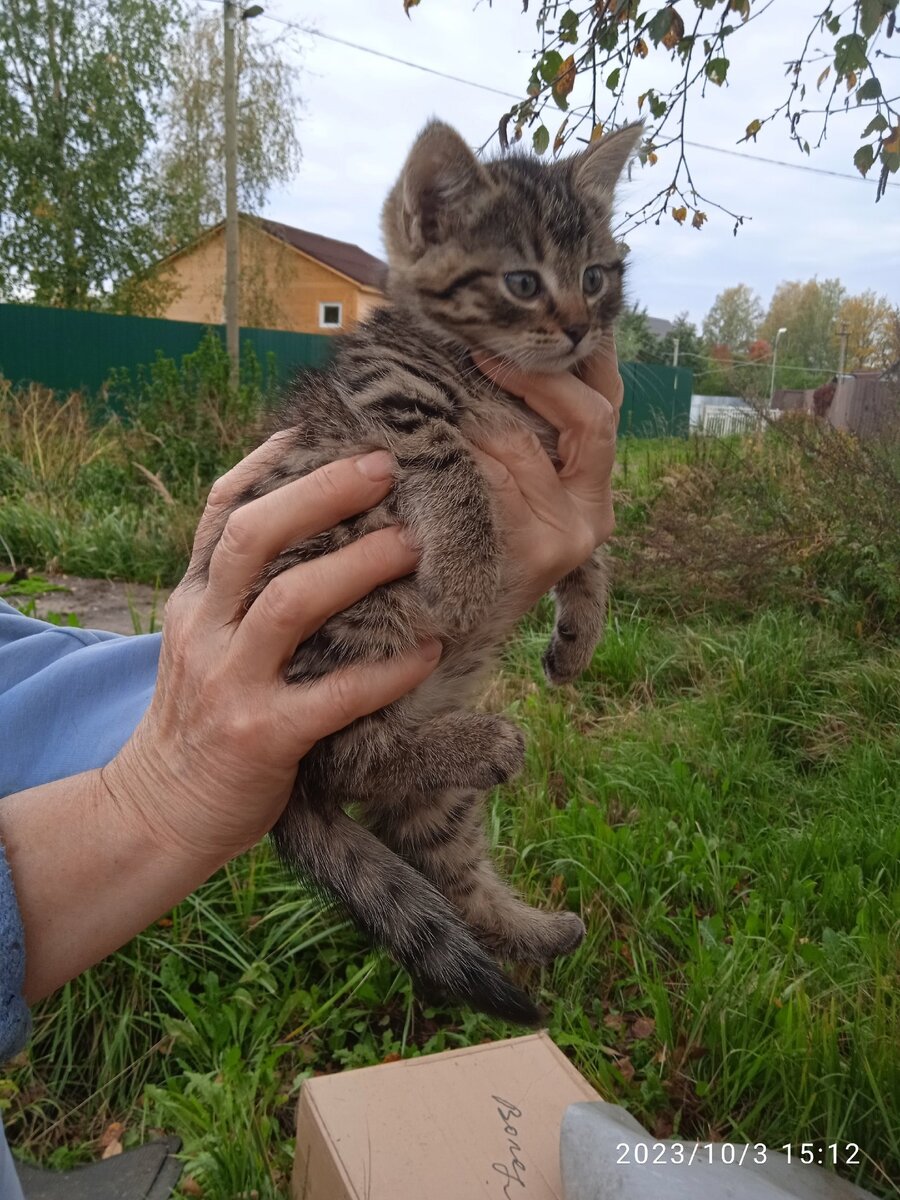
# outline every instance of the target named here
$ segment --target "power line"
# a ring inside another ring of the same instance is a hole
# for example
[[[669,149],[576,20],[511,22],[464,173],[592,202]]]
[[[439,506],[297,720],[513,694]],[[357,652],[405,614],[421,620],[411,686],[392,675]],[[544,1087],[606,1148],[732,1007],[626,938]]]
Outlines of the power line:
[[[392,55],[382,51],[307,27],[280,17],[264,13],[263,18],[298,32],[337,44],[444,79],[517,101],[524,99],[521,95],[494,88],[476,81],[444,72],[438,69]],[[874,181],[852,173],[834,171],[805,164],[779,160],[731,149],[685,140],[685,145],[715,153],[794,170],[871,185]],[[887,187],[900,187],[900,183],[888,181]],[[214,0],[204,0],[218,7]]]
[[[757,367],[762,369],[771,370],[771,362],[757,362],[735,359],[723,360],[715,357],[688,351],[680,352],[679,357],[692,357],[708,363],[714,363],[723,370],[728,371],[736,368],[751,367]],[[827,373],[836,374],[832,367],[806,368],[783,362],[779,365],[786,370],[808,373],[822,374]]]
[[[521,96],[485,85],[476,81],[457,76],[376,50],[314,29],[304,30],[311,36],[352,48],[356,50],[436,76],[514,100],[520,100]],[[286,21],[279,21],[285,25],[291,25]],[[281,20],[272,16],[271,20]],[[299,25],[290,26],[299,29]]]
[[[325,33],[312,27],[308,27],[268,13],[262,13],[263,18],[304,34],[341,45],[442,78],[517,101],[523,99],[519,94],[507,92],[473,80],[447,73],[438,69],[380,51],[346,39]],[[217,6],[216,0],[204,0]]]
[[[873,182],[866,179],[862,176],[815,167],[800,163],[794,163],[783,160],[778,160],[754,154],[749,154],[734,150],[691,141],[685,139],[685,145],[717,153],[800,171],[805,171],[861,183]],[[895,187],[900,187],[900,183],[888,181],[888,186]]]

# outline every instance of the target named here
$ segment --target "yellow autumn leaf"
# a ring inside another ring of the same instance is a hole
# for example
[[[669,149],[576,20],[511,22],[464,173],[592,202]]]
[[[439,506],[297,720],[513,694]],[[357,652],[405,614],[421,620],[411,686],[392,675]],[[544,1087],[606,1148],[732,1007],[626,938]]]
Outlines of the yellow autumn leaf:
[[[603,136],[604,128],[603,124],[598,122],[593,128],[589,140],[592,143],[598,140]]]
[[[645,93],[638,95],[638,103],[639,113],[641,110],[644,102],[646,98],[649,93],[645,91]]]
[[[824,69],[819,76],[817,80],[817,91],[821,88],[822,83],[823,83],[830,73],[831,68],[829,64]]]
[[[640,38],[637,43],[634,51],[637,56],[641,58],[646,58],[649,52],[647,44],[643,38]]]
[[[884,152],[891,153],[900,153],[900,123],[895,127],[893,127],[888,138],[883,141],[882,146]]]
[[[675,8],[670,5],[668,9],[670,20],[669,28],[662,38],[662,43],[667,49],[672,50],[676,47],[684,36],[685,29],[684,22],[682,18]]]
[[[851,70],[846,77],[847,92],[851,91],[856,87],[857,81],[857,76],[856,72]]]
[[[553,145],[553,153],[556,154],[563,147],[565,140],[565,132],[568,121],[568,116],[560,126],[556,134]]]
[[[683,224],[687,215],[687,208],[684,206],[678,208],[673,207],[672,212],[672,216],[679,224]]]
[[[122,1140],[125,1130],[125,1123],[114,1121],[109,1123],[99,1139],[99,1144],[102,1150],[101,1161],[123,1154]]]
[[[647,160],[651,165],[655,165],[658,160],[658,155],[654,151],[650,151],[647,156]]]
[[[697,209],[694,213],[692,220],[692,226],[697,229],[700,229],[707,220],[707,214]]]
[[[552,86],[554,94],[564,98],[570,94],[574,86],[576,73],[574,55],[570,56],[564,60],[557,73]]]

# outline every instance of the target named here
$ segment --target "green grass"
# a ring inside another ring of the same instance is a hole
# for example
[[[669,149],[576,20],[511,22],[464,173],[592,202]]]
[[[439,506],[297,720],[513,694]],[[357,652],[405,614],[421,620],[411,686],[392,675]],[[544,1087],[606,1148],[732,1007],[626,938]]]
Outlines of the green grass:
[[[786,422],[766,436],[709,441],[622,440],[617,478],[616,599],[607,635],[586,678],[557,692],[545,686],[538,662],[550,628],[548,606],[523,623],[484,702],[519,719],[529,736],[524,776],[489,798],[488,820],[501,869],[535,902],[578,909],[589,927],[584,946],[548,971],[518,969],[517,978],[545,1005],[550,1033],[603,1094],[626,1105],[656,1136],[744,1139],[768,1143],[856,1142],[863,1165],[846,1173],[885,1198],[900,1190],[900,859],[900,478],[895,447],[864,447],[842,436]],[[31,1047],[0,1080],[0,1104],[16,1149],[57,1167],[98,1156],[97,1140],[110,1121],[124,1121],[126,1146],[165,1128],[183,1137],[187,1173],[212,1197],[281,1196],[290,1167],[297,1091],[306,1076],[474,1043],[517,1031],[464,1011],[425,1009],[411,997],[406,976],[296,890],[263,846],[231,865],[151,929],[38,1008]],[[15,572],[22,607],[42,586],[30,567],[172,584],[183,568],[205,488],[252,440],[252,392],[218,403],[223,364],[212,346],[180,373],[164,363],[128,401],[133,422],[93,423],[80,401],[0,387],[0,552]]]
[[[497,857],[519,887],[536,902],[564,904],[586,915],[587,943],[550,971],[520,971],[520,979],[546,1004],[551,1034],[602,1093],[623,1103],[655,1133],[786,1143],[856,1141],[867,1157],[856,1178],[884,1197],[898,1194],[889,1181],[900,1178],[900,948],[900,653],[884,646],[865,647],[821,622],[789,612],[764,612],[745,624],[700,618],[678,624],[620,606],[584,683],[552,692],[538,672],[547,627],[542,617],[527,621],[487,699],[514,714],[529,732],[527,772],[494,795],[490,808]],[[230,867],[158,925],[40,1008],[29,1058],[11,1074],[16,1091],[6,1117],[14,1140],[54,1162],[89,1155],[106,1121],[124,1120],[134,1141],[159,1126],[183,1136],[189,1172],[214,1196],[277,1196],[290,1167],[293,1105],[305,1075],[461,1045],[515,1031],[471,1014],[423,1009],[411,999],[405,978],[297,892],[262,847]]]

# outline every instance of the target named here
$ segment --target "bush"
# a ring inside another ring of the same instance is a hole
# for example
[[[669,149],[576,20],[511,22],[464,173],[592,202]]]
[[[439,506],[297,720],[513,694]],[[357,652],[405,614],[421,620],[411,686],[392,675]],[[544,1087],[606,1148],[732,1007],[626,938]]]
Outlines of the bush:
[[[249,345],[243,355],[240,388],[229,387],[229,358],[218,337],[210,330],[196,351],[183,357],[180,363],[162,357],[132,378],[127,371],[116,372],[100,404],[77,392],[63,400],[51,390],[36,384],[17,389],[0,379],[0,549],[11,565],[121,578],[151,584],[175,584],[187,564],[194,529],[209,485],[260,440],[262,419],[275,393],[271,369],[265,376]]]
[[[107,409],[121,414],[130,429],[137,460],[175,495],[198,497],[210,484],[243,456],[261,438],[261,418],[274,397],[274,373],[271,367],[265,376],[250,344],[242,351],[240,386],[235,390],[229,383],[230,363],[226,349],[214,331],[208,330],[197,350],[184,356],[179,363],[160,355],[152,365],[139,368],[134,378],[125,370],[114,372],[107,389]]]
[[[808,610],[831,612],[859,634],[890,634],[900,631],[900,448],[892,440],[861,441],[822,422],[788,415],[753,437],[718,439],[693,438],[685,451],[656,457],[655,472],[647,471],[621,498],[616,578],[625,592],[683,614],[716,606],[747,615],[764,605],[798,605]]]

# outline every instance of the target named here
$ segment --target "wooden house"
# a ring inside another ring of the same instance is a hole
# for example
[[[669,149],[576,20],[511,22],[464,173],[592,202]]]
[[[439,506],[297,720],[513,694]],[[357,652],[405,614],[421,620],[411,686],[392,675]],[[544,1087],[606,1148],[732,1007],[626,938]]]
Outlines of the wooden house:
[[[387,264],[355,245],[266,219],[240,215],[240,323],[244,326],[320,334],[337,333],[363,318],[383,301]],[[225,234],[223,221],[161,261],[156,272],[166,299],[155,315],[169,319],[215,324],[224,322]]]

